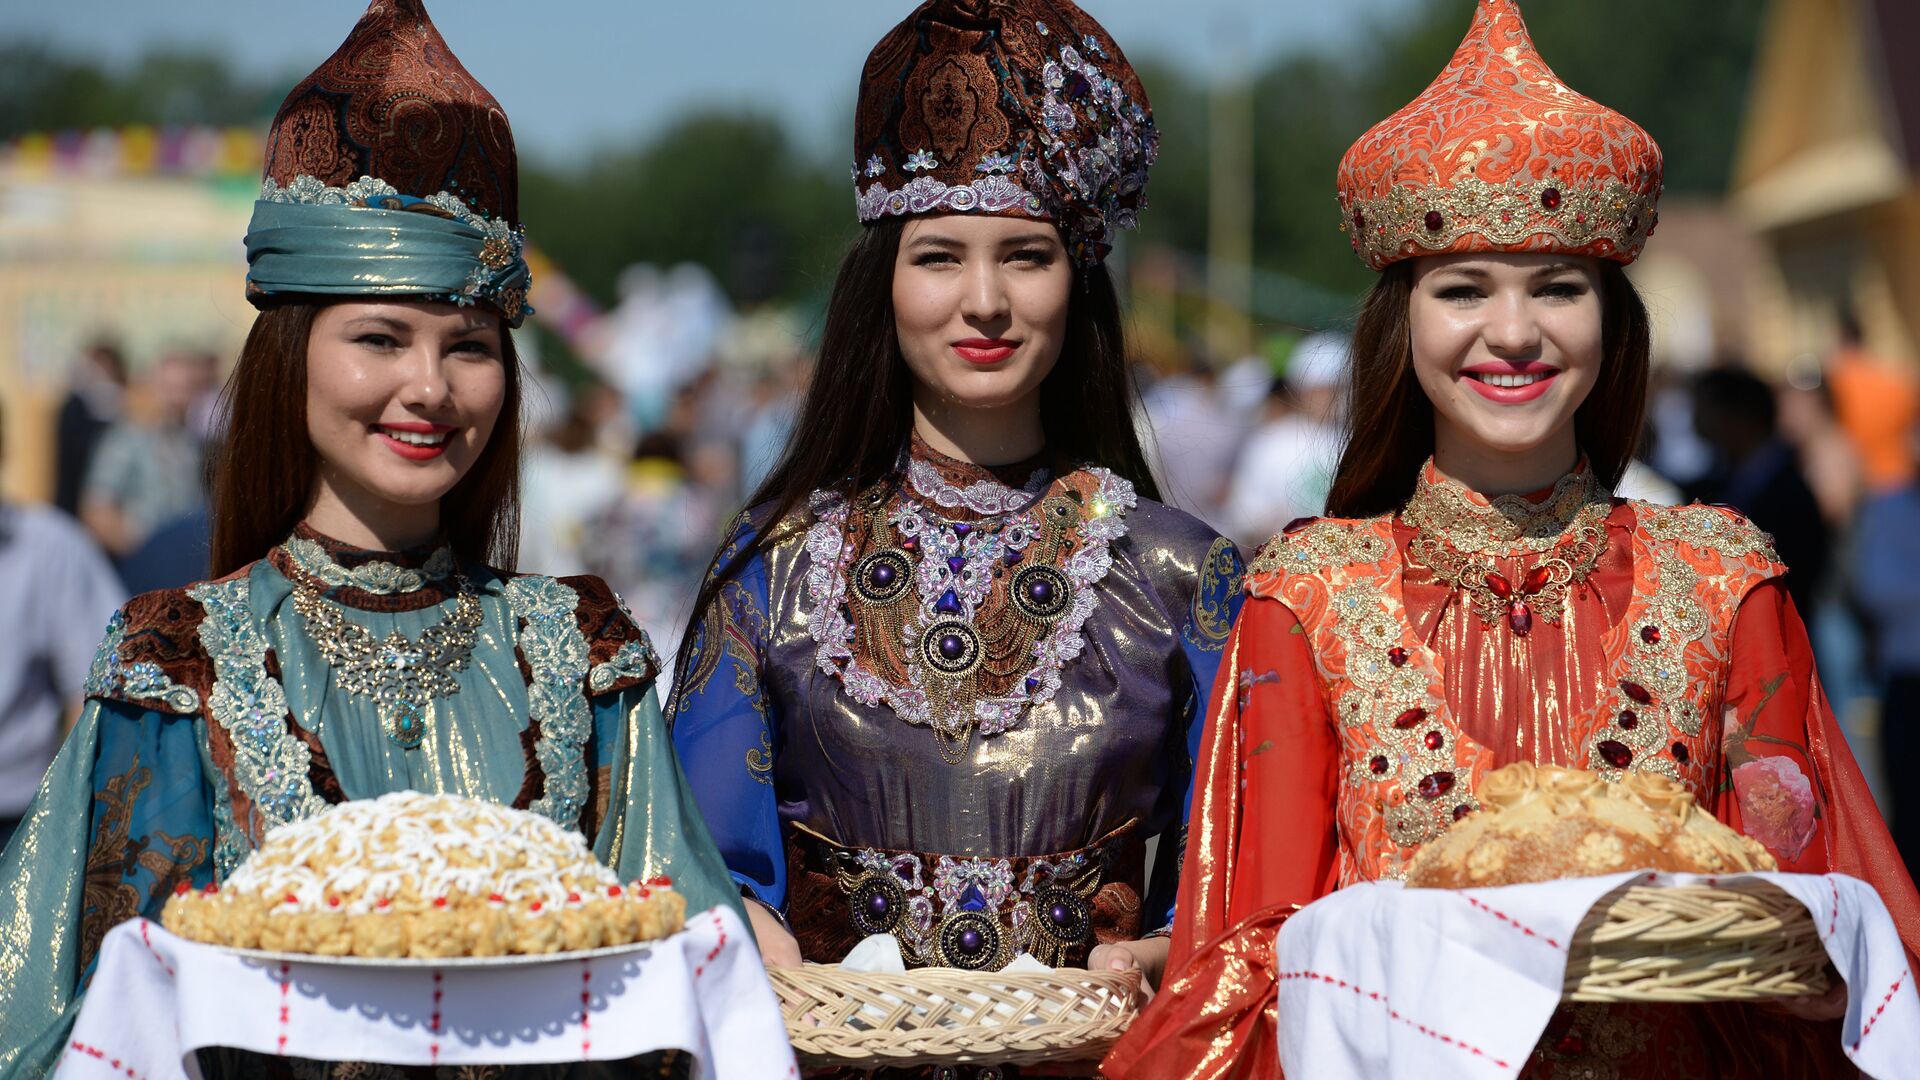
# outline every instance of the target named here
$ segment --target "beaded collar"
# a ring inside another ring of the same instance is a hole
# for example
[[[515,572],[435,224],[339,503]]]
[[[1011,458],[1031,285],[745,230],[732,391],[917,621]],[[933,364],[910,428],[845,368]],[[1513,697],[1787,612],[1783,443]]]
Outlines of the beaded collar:
[[[328,537],[302,522],[269,556],[269,561],[292,581],[309,583],[344,605],[370,610],[411,610],[440,603],[455,593],[458,561],[450,547],[443,542],[393,552],[362,549]]]
[[[1029,705],[1049,701],[1061,684],[1061,669],[1083,650],[1082,628],[1098,602],[1093,587],[1111,568],[1110,545],[1128,532],[1124,516],[1137,502],[1131,484],[1101,468],[1079,469],[1055,479],[1033,461],[994,471],[938,455],[917,440],[909,444],[904,478],[890,478],[850,499],[836,492],[817,492],[810,502],[815,521],[807,533],[809,624],[819,669],[839,680],[846,695],[865,705],[887,704],[903,721],[934,728],[943,758],[960,761],[974,730],[992,735],[1022,723]],[[1027,477],[1018,489],[1008,483],[1009,474]]]
[[[1609,505],[1610,495],[1595,477],[1583,457],[1574,470],[1566,474],[1543,496],[1509,494],[1490,498],[1443,474],[1430,458],[1423,466],[1414,493],[1399,516],[1420,534],[1438,539],[1464,554],[1506,558],[1543,553],[1559,544],[1583,513]]]

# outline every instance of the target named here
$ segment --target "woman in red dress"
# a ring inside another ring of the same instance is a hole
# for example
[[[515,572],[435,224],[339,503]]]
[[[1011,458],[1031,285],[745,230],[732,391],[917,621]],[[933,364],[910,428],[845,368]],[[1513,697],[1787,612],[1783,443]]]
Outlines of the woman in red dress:
[[[1381,274],[1356,327],[1351,437],[1322,518],[1275,537],[1249,566],[1246,602],[1230,642],[1198,771],[1166,986],[1104,1065],[1110,1077],[1275,1076],[1275,934],[1292,911],[1350,883],[1399,877],[1416,850],[1476,807],[1475,788],[1486,771],[1521,760],[1621,774],[1652,771],[1684,782],[1702,806],[1769,848],[1784,871],[1849,873],[1877,887],[1912,953],[1920,938],[1920,901],[1833,719],[1770,539],[1733,511],[1704,506],[1665,508],[1612,498],[1643,419],[1648,359],[1647,316],[1624,272],[1654,229],[1662,166],[1658,148],[1640,126],[1565,87],[1534,50],[1514,0],[1484,0],[1454,59],[1422,96],[1359,139],[1339,166],[1340,200],[1356,253]],[[1845,999],[1838,988],[1824,998],[1764,1006],[1568,1007],[1558,1013],[1522,1074],[1539,1077],[1852,1075],[1836,1031]]]

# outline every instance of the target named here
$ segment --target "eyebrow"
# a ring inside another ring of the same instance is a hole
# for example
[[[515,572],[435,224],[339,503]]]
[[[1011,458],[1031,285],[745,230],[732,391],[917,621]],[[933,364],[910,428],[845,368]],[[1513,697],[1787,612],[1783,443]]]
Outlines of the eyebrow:
[[[354,317],[346,325],[348,332],[364,332],[378,329],[393,333],[412,333],[414,328],[405,322],[389,316],[370,314]],[[484,321],[471,321],[449,331],[448,337],[458,339],[483,335],[494,328]]]
[[[908,244],[909,248],[929,247],[956,250],[964,249],[967,245],[963,240],[949,235],[936,233],[922,233]],[[1053,234],[1036,231],[1007,237],[996,242],[996,246],[1003,248],[1040,245],[1045,246],[1056,244],[1057,240]]]
[[[1492,275],[1490,270],[1485,266],[1469,263],[1438,268],[1434,273],[1441,274],[1456,274],[1479,280],[1489,279]],[[1568,262],[1556,262],[1539,267],[1529,272],[1529,276],[1536,279],[1548,277],[1565,272],[1578,272],[1583,269],[1579,264]]]

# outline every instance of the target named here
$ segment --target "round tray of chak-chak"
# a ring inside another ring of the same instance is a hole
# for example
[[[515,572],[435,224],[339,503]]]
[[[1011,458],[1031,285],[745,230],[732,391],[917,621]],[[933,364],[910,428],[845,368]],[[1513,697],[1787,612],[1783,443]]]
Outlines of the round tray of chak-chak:
[[[1685,786],[1664,776],[1630,773],[1610,782],[1594,772],[1518,763],[1487,773],[1477,793],[1482,807],[1424,846],[1408,867],[1407,887],[1480,888],[1613,873],[1636,869],[1709,875],[1776,871],[1777,863],[1765,848],[1700,809]],[[1569,1001],[1690,1003],[1753,1000],[1816,994],[1827,989],[1828,958],[1808,909],[1784,891],[1762,881],[1685,885],[1629,884],[1597,903],[1580,925],[1571,944],[1563,995]]]
[[[256,958],[378,967],[499,965],[548,962],[631,950],[682,929],[686,902],[666,877],[627,883],[595,859],[581,835],[536,814],[459,796],[403,792],[343,804],[273,830],[221,885],[194,891],[183,886],[163,910],[162,924],[178,936]]]

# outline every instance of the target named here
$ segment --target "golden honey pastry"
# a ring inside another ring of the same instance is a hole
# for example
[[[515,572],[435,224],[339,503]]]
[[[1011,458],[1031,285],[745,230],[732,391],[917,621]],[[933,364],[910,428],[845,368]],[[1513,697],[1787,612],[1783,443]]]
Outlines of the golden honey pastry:
[[[582,836],[540,815],[461,796],[404,791],[344,804],[275,830],[222,885],[195,892],[182,887],[164,908],[163,926],[182,937],[210,944],[330,956],[438,958],[547,954],[664,938],[683,927],[686,901],[665,876],[623,884],[612,870],[597,861]]]
[[[1535,882],[1643,869],[1672,872],[1723,873],[1777,870],[1775,858],[1757,841],[1740,834],[1698,807],[1686,786],[1656,773],[1626,773],[1611,783],[1595,772],[1518,762],[1485,774],[1478,792],[1481,808],[1423,847],[1410,863],[1405,883],[1411,887],[1468,888]]]

